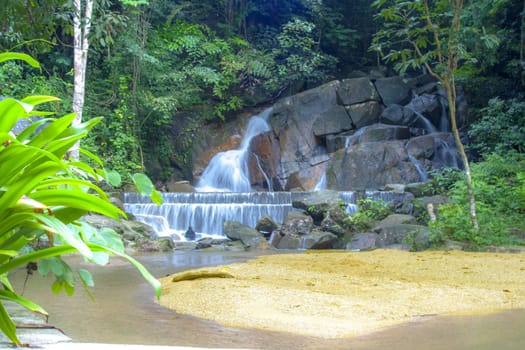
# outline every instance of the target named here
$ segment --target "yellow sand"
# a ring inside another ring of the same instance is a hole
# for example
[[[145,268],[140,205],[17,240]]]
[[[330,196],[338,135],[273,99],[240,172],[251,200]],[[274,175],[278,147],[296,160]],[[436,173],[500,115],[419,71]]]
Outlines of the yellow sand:
[[[230,273],[234,278],[205,278],[188,281],[171,282],[172,277],[162,278],[163,292],[161,304],[178,312],[216,321],[226,327],[254,328],[281,331],[327,338],[347,337],[362,334],[379,328],[404,322],[417,317],[438,314],[473,314],[493,312],[500,310],[525,307],[525,254],[476,253],[432,251],[413,253],[391,250],[378,250],[370,252],[357,252],[327,251],[263,256],[248,262],[206,269],[207,273],[213,270]]]

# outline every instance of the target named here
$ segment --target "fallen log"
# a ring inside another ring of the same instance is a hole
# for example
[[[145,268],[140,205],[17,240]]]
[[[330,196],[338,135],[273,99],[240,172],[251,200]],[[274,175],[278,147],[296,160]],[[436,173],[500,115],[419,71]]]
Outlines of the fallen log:
[[[207,278],[233,278],[234,276],[225,270],[200,269],[198,270],[191,270],[178,273],[173,275],[171,282],[176,282],[193,280]]]

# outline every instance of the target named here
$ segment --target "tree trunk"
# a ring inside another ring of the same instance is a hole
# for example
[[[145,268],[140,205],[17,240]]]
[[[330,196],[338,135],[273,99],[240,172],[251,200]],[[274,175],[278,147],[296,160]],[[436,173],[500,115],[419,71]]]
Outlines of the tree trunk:
[[[476,205],[470,168],[469,162],[463,145],[461,141],[457,126],[456,109],[456,103],[457,97],[455,79],[455,73],[457,66],[459,51],[460,16],[463,5],[463,0],[453,0],[451,3],[454,9],[454,17],[449,35],[448,46],[448,66],[449,72],[444,77],[443,82],[446,90],[449,107],[451,126],[454,137],[464,165],[467,189],[467,193],[469,200],[469,212],[472,225],[476,233],[479,231],[479,227],[477,217]]]
[[[74,0],[74,15],[73,19],[74,35],[74,87],[72,108],[76,115],[72,125],[79,125],[82,121],[82,112],[84,103],[85,89],[85,80],[87,65],[87,58],[89,45],[88,36],[90,30],[93,6],[93,0],[86,0],[85,7],[83,12],[82,0]],[[68,154],[72,159],[79,159],[79,143],[78,141]]]
[[[467,189],[467,193],[469,200],[469,213],[471,222],[474,229],[477,233],[479,230],[479,225],[477,219],[476,205],[470,168],[468,159],[463,145],[461,141],[459,131],[457,127],[456,108],[455,101],[456,103],[455,83],[448,80],[444,82],[444,86],[447,93],[447,97],[450,115],[451,127],[457,147],[459,151],[465,169],[465,173]]]

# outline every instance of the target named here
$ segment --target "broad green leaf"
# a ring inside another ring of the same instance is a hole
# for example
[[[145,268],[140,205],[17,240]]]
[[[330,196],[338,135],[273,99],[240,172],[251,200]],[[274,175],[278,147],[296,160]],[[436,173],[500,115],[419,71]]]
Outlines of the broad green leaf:
[[[107,265],[109,262],[110,256],[108,253],[104,252],[95,252],[94,251],[93,256],[89,261],[90,261],[98,265],[103,266]]]
[[[20,60],[24,61],[30,65],[35,68],[40,68],[40,65],[38,61],[33,58],[29,55],[22,53],[10,52],[6,52],[4,53],[0,53],[0,63],[3,62],[10,60]]]
[[[13,321],[12,321],[3,304],[3,303],[0,302],[0,328],[5,335],[17,346],[21,344],[19,340],[16,335],[16,326]]]
[[[162,195],[155,188],[149,177],[141,173],[137,173],[132,176],[132,179],[139,193],[150,197],[154,203],[159,205],[162,204]]]
[[[14,302],[20,305],[33,312],[35,312],[39,313],[43,315],[47,315],[48,314],[45,309],[42,308],[42,307],[26,298],[23,297],[11,291],[4,290],[0,290],[0,299]]]
[[[36,137],[31,140],[28,144],[34,147],[41,147],[53,140],[71,125],[76,115],[75,113],[71,113],[60,118],[54,120],[43,128]]]
[[[94,282],[93,278],[91,274],[88,270],[82,269],[78,269],[78,271],[77,271],[80,277],[83,284],[88,287],[92,287],[94,286]]]
[[[38,266],[37,270],[40,275],[46,277],[51,270],[51,265],[50,260],[52,259],[43,259],[38,262]]]
[[[9,132],[14,126],[19,119],[27,117],[29,112],[32,110],[32,105],[25,104],[20,101],[11,98],[7,98],[0,101],[0,132]]]
[[[61,221],[53,217],[46,215],[41,214],[37,214],[37,219],[41,222],[46,226],[47,230],[52,232],[61,239],[62,242],[72,246],[77,249],[79,253],[80,253],[87,258],[92,258],[93,253],[87,246],[80,238],[75,236],[68,226]],[[52,268],[53,271],[53,265]]]
[[[51,287],[52,292],[57,295],[61,293],[64,288],[66,283],[64,281],[57,279],[53,282],[53,283]]]
[[[55,276],[61,276],[64,272],[64,265],[62,261],[62,260],[57,257],[52,257],[48,259],[50,270]]]
[[[0,250],[0,255],[9,257],[13,257],[17,255],[18,255],[18,251],[14,250]]]
[[[112,249],[121,253],[124,253],[124,248],[125,248],[120,235],[117,234],[113,229],[107,228],[101,228],[99,231],[99,236],[103,238],[106,244],[104,246]]]
[[[105,169],[105,178],[109,185],[110,185],[113,187],[120,187],[122,183],[121,177],[119,173],[113,170],[111,170]]]
[[[30,197],[49,206],[66,206],[83,210],[87,212],[91,211],[99,213],[103,215],[111,217],[115,219],[119,219],[119,215],[126,215],[121,210],[109,202],[91,194],[72,190],[53,189],[51,190],[42,190],[30,194]]]
[[[52,96],[29,96],[27,97],[22,99],[21,101],[28,104],[35,106],[41,104],[49,102],[53,102],[60,101],[60,99],[56,97]]]
[[[139,173],[135,173],[137,174],[133,174],[132,179],[136,187],[140,194],[142,194],[148,196],[152,195],[154,187],[153,184],[149,178],[145,174]]]

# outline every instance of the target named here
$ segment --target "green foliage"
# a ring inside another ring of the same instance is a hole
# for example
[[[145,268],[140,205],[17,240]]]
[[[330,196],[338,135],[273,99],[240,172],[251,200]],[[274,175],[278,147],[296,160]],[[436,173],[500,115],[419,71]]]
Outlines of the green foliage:
[[[472,165],[472,172],[475,194],[477,201],[480,229],[478,233],[472,229],[468,216],[468,203],[464,181],[458,180],[449,191],[450,203],[440,206],[438,210],[438,222],[430,224],[433,231],[434,241],[438,242],[448,239],[456,240],[468,243],[472,249],[478,249],[487,245],[514,244],[524,244],[525,220],[525,159],[522,155],[514,153],[504,157],[494,154],[486,157],[484,161]]]
[[[277,37],[279,45],[274,51],[278,65],[278,76],[286,81],[291,85],[298,83],[302,83],[317,84],[326,80],[330,77],[328,73],[336,65],[337,61],[334,57],[324,54],[320,50],[315,40],[316,34],[315,30],[316,28],[313,23],[295,18],[284,25],[281,32]]]
[[[392,213],[392,209],[388,205],[388,204],[381,200],[374,200],[371,198],[365,198],[357,201],[358,209],[357,213],[351,216],[347,217],[348,224],[353,227],[359,232],[363,232],[369,229],[373,226],[375,222],[381,220],[385,218]]]
[[[456,168],[449,167],[444,169],[429,171],[430,179],[425,185],[425,192],[435,194],[446,194],[453,186],[456,182],[460,181],[464,181],[464,173],[460,169]]]
[[[20,100],[9,98],[0,101],[0,284],[4,287],[0,291],[0,301],[13,301],[33,311],[45,314],[45,310],[20,295],[9,282],[9,271],[46,258],[39,269],[43,274],[52,273],[56,277],[51,289],[56,293],[63,291],[71,295],[75,288],[75,273],[59,256],[79,252],[88,262],[105,263],[110,255],[119,255],[134,264],[147,281],[155,288],[158,297],[161,285],[140,263],[125,254],[120,237],[112,230],[97,230],[79,219],[88,212],[95,212],[116,219],[126,216],[121,210],[111,204],[107,196],[94,182],[102,180],[103,170],[95,168],[82,161],[72,161],[65,159],[68,150],[81,139],[99,122],[100,118],[92,119],[79,126],[70,126],[75,116],[70,114],[57,118],[45,118],[31,124],[16,136],[12,130],[18,121],[34,116],[49,117],[50,113],[37,110],[36,106],[58,100],[50,96],[30,96]],[[0,330],[17,346],[21,345],[16,335],[16,328],[2,303],[0,303]],[[92,279],[88,272],[80,269],[78,276],[84,286],[92,285]],[[48,241],[45,248],[38,245],[41,240]],[[101,164],[101,160],[93,156],[96,163]]]
[[[525,102],[521,99],[517,98],[508,100],[503,100],[499,98],[494,98],[489,101],[488,106],[480,111],[481,118],[470,126],[468,134],[472,141],[471,148],[481,154],[489,154],[495,152],[499,154],[503,154],[510,151],[515,151],[521,153],[525,153]]]

